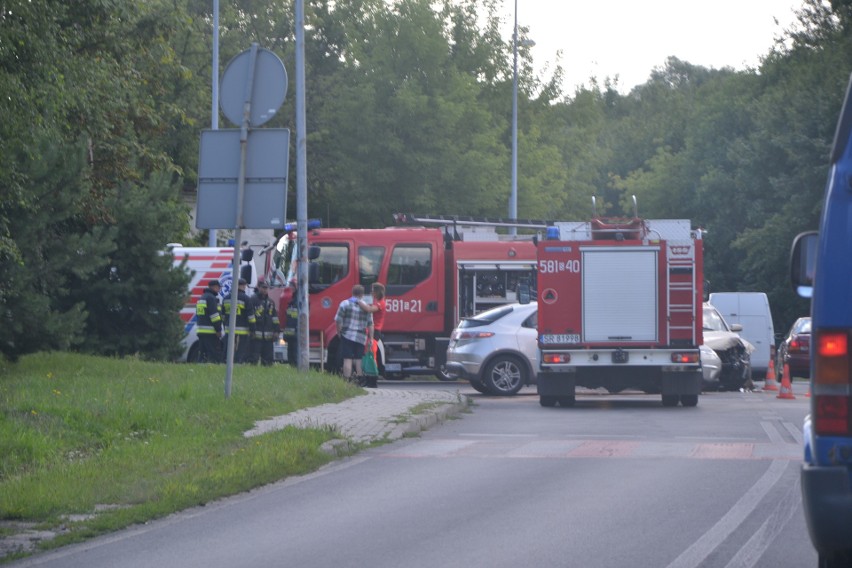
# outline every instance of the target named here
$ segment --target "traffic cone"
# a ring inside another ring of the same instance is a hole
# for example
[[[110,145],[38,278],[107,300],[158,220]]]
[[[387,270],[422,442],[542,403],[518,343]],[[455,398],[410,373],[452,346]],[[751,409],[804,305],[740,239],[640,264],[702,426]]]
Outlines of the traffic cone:
[[[782,379],[779,393],[776,398],[783,399],[795,399],[792,389],[791,381],[789,371],[789,365],[785,362],[783,369]]]
[[[778,391],[779,389],[778,383],[776,379],[776,372],[773,358],[769,362],[769,367],[767,370],[765,382],[763,390],[766,391]]]

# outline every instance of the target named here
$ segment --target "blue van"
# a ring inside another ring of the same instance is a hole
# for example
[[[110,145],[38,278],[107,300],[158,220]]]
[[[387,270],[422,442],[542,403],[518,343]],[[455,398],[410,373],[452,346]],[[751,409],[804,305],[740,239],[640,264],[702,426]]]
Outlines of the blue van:
[[[852,567],[852,358],[849,353],[852,342],[852,77],[850,79],[835,135],[819,232],[804,233],[796,237],[791,254],[791,281],[799,295],[812,298],[811,407],[804,425],[804,462],[801,479],[804,512],[811,540],[818,553],[820,568]]]

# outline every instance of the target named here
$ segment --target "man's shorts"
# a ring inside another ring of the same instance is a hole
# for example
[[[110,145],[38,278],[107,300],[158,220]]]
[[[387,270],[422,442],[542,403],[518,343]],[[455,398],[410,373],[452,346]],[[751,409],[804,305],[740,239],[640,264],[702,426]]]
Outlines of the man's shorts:
[[[342,337],[341,338],[340,351],[341,355],[341,359],[361,359],[364,354],[364,344]]]

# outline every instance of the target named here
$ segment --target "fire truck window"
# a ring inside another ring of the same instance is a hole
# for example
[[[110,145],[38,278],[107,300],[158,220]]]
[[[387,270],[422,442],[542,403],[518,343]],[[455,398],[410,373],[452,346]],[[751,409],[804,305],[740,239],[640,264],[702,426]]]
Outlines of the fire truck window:
[[[380,271],[382,264],[385,251],[385,247],[359,247],[358,251],[359,257],[359,283],[364,286],[368,294],[370,293],[370,288],[372,284],[378,281]]]
[[[270,268],[270,273],[266,277],[269,284],[275,286],[284,286],[296,279],[296,268],[297,264],[296,255],[296,241],[285,234],[277,243],[272,256],[272,265]]]
[[[425,280],[430,276],[432,267],[432,254],[431,247],[410,245],[395,247],[391,257],[388,273],[388,286],[397,285],[410,286],[415,285]]]
[[[327,288],[330,285],[346,277],[349,271],[349,261],[348,246],[344,245],[326,244],[321,244],[319,257],[311,262],[316,268],[316,277],[311,279],[311,286],[312,290],[319,290]]]

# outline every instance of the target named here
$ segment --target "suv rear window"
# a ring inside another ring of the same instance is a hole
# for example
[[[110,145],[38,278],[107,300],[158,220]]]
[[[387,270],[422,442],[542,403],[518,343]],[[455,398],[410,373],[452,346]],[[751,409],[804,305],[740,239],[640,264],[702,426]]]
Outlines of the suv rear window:
[[[514,311],[512,306],[501,306],[499,307],[490,309],[475,316],[462,319],[457,328],[467,328],[483,326],[494,322]]]

